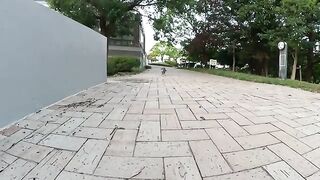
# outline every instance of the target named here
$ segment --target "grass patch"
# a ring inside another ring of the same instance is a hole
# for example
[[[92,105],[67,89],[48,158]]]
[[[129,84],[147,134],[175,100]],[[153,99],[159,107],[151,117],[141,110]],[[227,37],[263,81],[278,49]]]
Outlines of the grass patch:
[[[186,69],[189,70],[199,72],[216,75],[219,76],[227,77],[235,79],[253,82],[270,84],[286,86],[294,88],[301,89],[308,91],[320,93],[320,86],[319,84],[315,84],[302,81],[292,80],[282,80],[277,78],[267,77],[237,72],[228,71],[228,70],[207,69],[196,68],[192,68],[190,69]]]
[[[168,67],[173,67],[173,65],[165,63],[150,63],[149,65],[161,66]]]

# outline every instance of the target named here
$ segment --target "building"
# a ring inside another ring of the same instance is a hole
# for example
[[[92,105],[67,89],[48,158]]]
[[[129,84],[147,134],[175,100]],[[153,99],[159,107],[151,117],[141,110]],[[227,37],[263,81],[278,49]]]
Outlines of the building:
[[[132,35],[123,36],[121,37],[109,38],[109,57],[116,56],[127,56],[139,58],[142,66],[146,65],[146,61],[145,42],[145,34],[142,25],[139,23],[137,23],[132,32]]]

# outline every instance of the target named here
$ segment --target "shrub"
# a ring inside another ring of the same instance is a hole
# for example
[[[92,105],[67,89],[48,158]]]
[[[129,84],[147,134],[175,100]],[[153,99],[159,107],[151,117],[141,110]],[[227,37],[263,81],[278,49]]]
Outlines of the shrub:
[[[145,69],[151,69],[153,68],[149,65],[145,65]]]
[[[140,61],[138,58],[130,57],[124,57],[120,56],[118,57],[111,57],[108,59],[107,66],[107,74],[109,75],[113,75],[119,72],[131,72],[135,69],[132,68],[139,68],[140,66]]]
[[[139,67],[133,67],[131,70],[131,72],[135,73],[139,73],[143,71],[144,70]]]
[[[172,66],[172,67],[176,67],[178,65],[177,62],[173,61],[165,61],[165,63]]]

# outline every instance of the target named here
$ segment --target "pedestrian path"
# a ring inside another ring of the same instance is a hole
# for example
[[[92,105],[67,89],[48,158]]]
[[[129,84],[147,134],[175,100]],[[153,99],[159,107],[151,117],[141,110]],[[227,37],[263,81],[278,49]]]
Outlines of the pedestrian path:
[[[53,179],[64,180],[147,179],[196,180],[200,179],[211,180],[316,180],[320,180],[320,95],[286,87],[241,81],[183,70],[168,68],[166,75],[162,75],[159,67],[154,68],[138,75],[109,78],[108,82],[91,88],[76,95],[69,97],[18,122],[0,131],[0,179],[46,180]]]

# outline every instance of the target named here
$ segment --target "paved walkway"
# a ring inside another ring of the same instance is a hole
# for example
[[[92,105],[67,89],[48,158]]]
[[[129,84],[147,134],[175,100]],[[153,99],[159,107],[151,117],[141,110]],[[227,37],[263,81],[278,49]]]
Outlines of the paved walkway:
[[[285,87],[252,83],[181,70],[169,69],[166,76],[161,76],[159,67],[135,76],[110,79],[108,83],[93,87],[75,96],[70,97],[48,108],[34,114],[7,129],[0,131],[0,179],[22,179],[43,180],[48,179],[71,180],[136,179],[168,179],[177,180],[181,179],[196,180],[200,179],[213,180],[298,180],[303,179],[320,180],[320,95]]]

